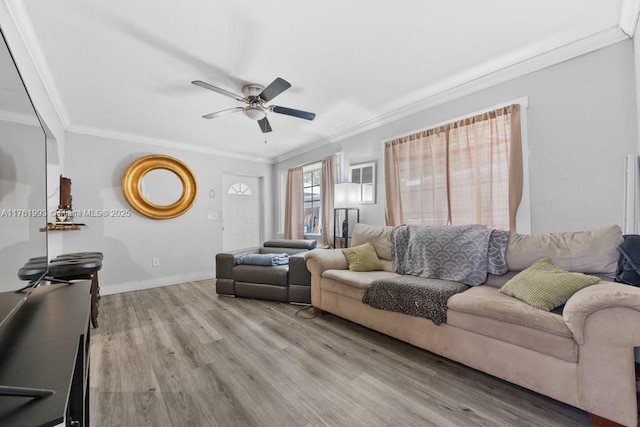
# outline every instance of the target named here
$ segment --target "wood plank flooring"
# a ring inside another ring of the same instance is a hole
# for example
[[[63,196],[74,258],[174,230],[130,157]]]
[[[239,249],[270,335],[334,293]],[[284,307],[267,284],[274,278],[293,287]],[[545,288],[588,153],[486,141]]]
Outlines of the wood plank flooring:
[[[301,307],[282,303],[216,296],[214,279],[103,297],[100,302],[100,327],[91,332],[91,426],[400,426],[571,426],[590,425],[586,413],[329,314],[310,319],[310,309],[296,314]]]

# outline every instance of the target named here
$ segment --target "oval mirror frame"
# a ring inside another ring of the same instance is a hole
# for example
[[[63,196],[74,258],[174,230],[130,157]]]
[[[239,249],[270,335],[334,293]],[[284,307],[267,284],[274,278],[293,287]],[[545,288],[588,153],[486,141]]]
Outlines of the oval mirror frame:
[[[195,201],[197,186],[194,175],[187,165],[175,158],[167,155],[147,155],[136,160],[125,170],[122,180],[122,188],[123,194],[128,203],[136,212],[153,219],[170,219],[182,215],[191,208]],[[153,203],[145,198],[140,190],[142,180],[146,174],[155,169],[165,169],[175,174],[180,179],[182,186],[182,194],[176,202],[168,205],[160,205]]]

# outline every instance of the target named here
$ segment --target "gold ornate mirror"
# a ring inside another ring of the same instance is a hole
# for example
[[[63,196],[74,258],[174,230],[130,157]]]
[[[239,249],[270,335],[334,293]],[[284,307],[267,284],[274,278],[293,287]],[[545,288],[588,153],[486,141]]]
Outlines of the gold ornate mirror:
[[[122,190],[125,198],[132,208],[139,213],[153,219],[170,219],[181,215],[191,208],[195,200],[197,189],[196,181],[192,172],[186,164],[173,157],[165,155],[148,155],[133,162],[126,170],[122,179]],[[148,173],[159,169],[163,169],[172,173],[179,179],[182,187],[182,192],[180,196],[175,202],[165,205],[155,204],[144,195],[142,190],[144,178]]]

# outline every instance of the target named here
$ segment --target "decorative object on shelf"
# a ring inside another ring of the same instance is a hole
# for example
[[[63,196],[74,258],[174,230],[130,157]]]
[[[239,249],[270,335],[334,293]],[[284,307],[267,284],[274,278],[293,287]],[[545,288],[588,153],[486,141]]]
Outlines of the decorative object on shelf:
[[[350,239],[354,225],[359,221],[359,209],[353,206],[358,204],[359,184],[346,182],[336,184],[334,188],[334,248],[340,247],[345,248],[349,247]]]
[[[214,199],[215,198],[215,194],[216,194],[215,190],[211,189],[209,192],[209,197],[210,199]]]
[[[59,204],[55,216],[56,224],[73,224],[73,217],[71,189],[71,179],[60,175],[59,188]]]
[[[188,166],[176,158],[166,155],[148,155],[133,162],[126,170],[122,179],[122,189],[124,197],[133,209],[144,216],[154,219],[167,219],[174,218],[183,214],[191,208],[194,203],[197,192],[197,186],[195,178]],[[158,169],[163,169],[173,173],[179,178],[182,186],[181,196],[173,203],[166,205],[159,205],[150,201],[142,195],[141,186],[144,176],[150,172]]]

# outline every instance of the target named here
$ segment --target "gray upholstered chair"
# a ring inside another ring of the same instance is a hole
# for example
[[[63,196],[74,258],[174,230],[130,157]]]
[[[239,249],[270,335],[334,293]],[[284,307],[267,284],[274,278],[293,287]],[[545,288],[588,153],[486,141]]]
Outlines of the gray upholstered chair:
[[[273,300],[293,303],[310,304],[310,274],[307,269],[303,253],[316,248],[316,240],[298,240],[278,239],[265,241],[262,247],[252,253],[268,254],[289,253],[289,264],[269,266],[237,264],[238,259],[244,254],[220,253],[216,255],[216,292],[221,295]]]

